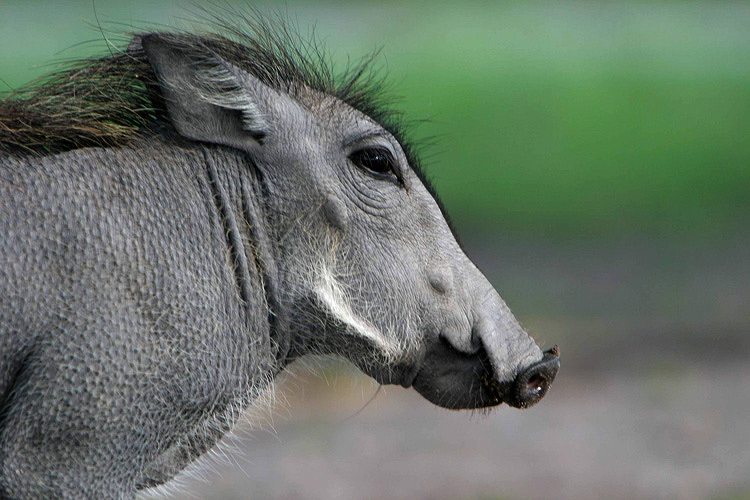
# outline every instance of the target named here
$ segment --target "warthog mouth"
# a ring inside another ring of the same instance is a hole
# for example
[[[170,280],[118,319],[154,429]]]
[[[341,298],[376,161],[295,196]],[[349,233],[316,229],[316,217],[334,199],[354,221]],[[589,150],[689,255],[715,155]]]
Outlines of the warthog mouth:
[[[474,354],[467,354],[456,351],[446,342],[439,342],[430,347],[424,360],[416,369],[406,373],[401,383],[406,387],[413,385],[416,390],[428,400],[440,406],[453,409],[468,409],[492,407],[504,403],[517,408],[528,408],[539,402],[546,394],[560,367],[559,351],[557,346],[544,352],[542,359],[526,367],[517,374],[514,380],[506,381],[498,381],[486,352],[483,348]]]

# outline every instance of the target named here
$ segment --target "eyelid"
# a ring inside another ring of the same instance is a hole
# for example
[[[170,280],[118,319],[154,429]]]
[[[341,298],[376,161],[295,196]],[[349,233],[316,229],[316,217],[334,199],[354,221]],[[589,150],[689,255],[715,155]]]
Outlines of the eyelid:
[[[368,132],[356,135],[348,138],[343,142],[342,147],[346,154],[348,156],[358,149],[363,149],[367,147],[380,147],[388,149],[395,158],[391,141],[387,132],[383,131],[379,131],[377,132]]]

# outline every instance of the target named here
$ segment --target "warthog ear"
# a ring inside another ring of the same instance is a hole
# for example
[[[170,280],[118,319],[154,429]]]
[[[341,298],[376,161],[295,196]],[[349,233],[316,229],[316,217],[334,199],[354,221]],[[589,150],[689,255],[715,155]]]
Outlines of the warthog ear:
[[[267,123],[258,105],[258,93],[271,90],[258,80],[222,59],[214,52],[194,38],[188,39],[179,35],[157,34],[144,34],[136,37],[131,43],[129,50],[136,50],[141,46],[153,70],[166,104],[169,116],[176,130],[182,135],[190,139],[227,145],[241,148],[249,143],[261,140],[269,132]],[[261,88],[248,88],[249,83]]]

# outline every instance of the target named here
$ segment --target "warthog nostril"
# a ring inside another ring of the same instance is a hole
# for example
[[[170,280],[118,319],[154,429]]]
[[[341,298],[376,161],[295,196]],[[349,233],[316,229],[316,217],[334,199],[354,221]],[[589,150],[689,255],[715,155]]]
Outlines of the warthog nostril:
[[[543,390],[543,386],[546,380],[539,374],[534,374],[527,382],[527,392],[530,394],[537,394]]]
[[[511,391],[510,398],[505,399],[508,404],[521,408],[526,408],[533,405],[543,398],[556,375],[559,369],[560,363],[557,346],[545,352],[542,360],[531,365],[518,375],[513,383],[513,387]]]

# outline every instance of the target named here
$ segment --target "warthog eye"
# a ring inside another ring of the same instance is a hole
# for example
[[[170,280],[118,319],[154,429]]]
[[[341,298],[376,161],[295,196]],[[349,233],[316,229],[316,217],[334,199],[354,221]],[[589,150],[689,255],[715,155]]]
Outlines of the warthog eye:
[[[349,158],[355,165],[372,175],[378,178],[387,179],[399,184],[401,183],[401,178],[397,172],[394,159],[391,153],[387,149],[381,148],[365,148],[352,153]]]

